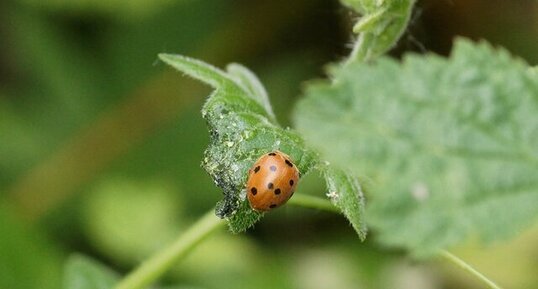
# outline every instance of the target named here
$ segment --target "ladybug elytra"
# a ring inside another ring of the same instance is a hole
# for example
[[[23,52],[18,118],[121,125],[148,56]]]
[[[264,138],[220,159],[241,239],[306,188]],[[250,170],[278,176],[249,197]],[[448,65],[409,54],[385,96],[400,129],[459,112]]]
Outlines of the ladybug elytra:
[[[258,159],[249,171],[246,190],[249,202],[251,206],[254,210],[262,212],[271,210],[282,205],[288,201],[295,191],[300,174],[296,166],[294,165],[289,156],[279,151],[275,151],[263,155]]]

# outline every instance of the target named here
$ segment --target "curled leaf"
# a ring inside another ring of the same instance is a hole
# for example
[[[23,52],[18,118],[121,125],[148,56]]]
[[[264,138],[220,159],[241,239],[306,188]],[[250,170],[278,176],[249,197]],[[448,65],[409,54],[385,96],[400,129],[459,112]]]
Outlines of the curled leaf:
[[[202,167],[209,173],[216,185],[223,190],[224,198],[217,204],[216,213],[220,218],[227,218],[232,232],[242,232],[259,220],[262,214],[251,209],[246,198],[245,184],[248,170],[261,155],[270,151],[278,149],[291,157],[303,175],[309,172],[317,162],[317,155],[312,151],[306,148],[301,138],[293,130],[280,128],[277,124],[264,88],[255,75],[246,68],[237,64],[230,64],[226,72],[200,61],[183,56],[162,54],[160,58],[177,69],[212,86],[215,90],[208,99],[202,109],[202,115],[207,122],[210,135],[210,143],[205,152]]]

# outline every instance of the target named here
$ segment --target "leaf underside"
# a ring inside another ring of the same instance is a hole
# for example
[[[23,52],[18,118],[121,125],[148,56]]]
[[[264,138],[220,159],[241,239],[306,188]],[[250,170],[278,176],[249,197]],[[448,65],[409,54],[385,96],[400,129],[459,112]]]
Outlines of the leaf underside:
[[[295,112],[295,123],[310,145],[319,150],[322,156],[332,162],[357,174],[371,193],[367,213],[367,221],[378,233],[379,241],[390,246],[406,247],[417,256],[427,256],[455,244],[470,235],[489,241],[510,237],[537,220],[538,210],[538,78],[526,64],[512,57],[504,50],[497,50],[484,43],[475,45],[468,41],[458,40],[449,59],[431,55],[425,56],[409,55],[400,63],[387,57],[370,64],[353,64],[346,67],[335,67],[331,70],[332,82],[320,82],[311,84]]]

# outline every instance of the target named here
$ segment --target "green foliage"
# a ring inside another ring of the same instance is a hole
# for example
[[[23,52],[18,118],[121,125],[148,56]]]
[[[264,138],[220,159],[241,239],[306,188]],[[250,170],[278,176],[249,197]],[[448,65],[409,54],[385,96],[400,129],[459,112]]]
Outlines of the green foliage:
[[[63,289],[110,289],[117,285],[121,276],[106,266],[86,256],[77,254],[70,256],[65,265],[64,276],[64,280]],[[159,286],[153,286],[150,288],[161,289],[187,289],[200,288],[180,285],[176,286],[169,286],[165,287]]]
[[[27,225],[24,221],[19,220],[16,213],[12,209],[11,204],[4,199],[0,199],[0,288],[19,289],[35,288],[50,289],[57,289],[61,283],[61,254],[58,248],[47,239],[41,231],[33,227]]]
[[[72,255],[66,264],[64,276],[64,289],[110,289],[117,283],[119,276],[113,271],[101,264],[87,257],[79,255]]]
[[[538,79],[524,63],[511,57],[505,50],[496,50],[484,43],[476,45],[459,39],[450,58],[446,59],[434,55],[424,56],[407,55],[402,63],[385,57],[369,65],[356,63],[343,67],[334,67],[331,71],[332,82],[315,83],[309,87],[295,114],[295,122],[310,144],[317,148],[327,159],[360,175],[372,192],[367,212],[367,220],[379,233],[379,239],[383,244],[406,247],[419,256],[429,255],[458,242],[470,235],[478,235],[487,242],[511,236],[536,220],[538,214]]]
[[[226,72],[199,61],[182,56],[162,54],[160,58],[175,68],[212,86],[215,90],[203,107],[202,114],[207,121],[210,133],[210,144],[206,151],[202,165],[216,183],[224,192],[224,199],[217,204],[216,214],[222,218],[228,218],[231,232],[242,232],[259,220],[262,214],[254,211],[249,206],[244,188],[247,178],[247,171],[258,158],[266,152],[278,149],[289,155],[294,161],[302,175],[308,174],[319,163],[318,156],[304,145],[303,141],[293,130],[281,128],[276,122],[265,89],[254,74],[240,64],[230,64]],[[362,194],[357,183],[349,184],[346,179],[337,177],[328,169],[330,189],[342,190],[343,201],[334,201],[350,219],[362,238],[365,234],[360,213],[350,213],[349,208],[362,208]]]
[[[178,0],[114,0],[110,1],[100,0],[89,1],[85,0],[45,0],[41,1],[35,0],[17,0],[27,5],[50,10],[78,12],[83,11],[89,11],[102,13],[124,17],[130,19],[135,19],[153,14],[164,7],[166,7],[175,2],[181,2]]]
[[[103,253],[125,264],[137,263],[151,254],[157,249],[172,241],[176,235],[179,227],[178,220],[180,208],[177,194],[166,181],[159,180],[147,181],[135,181],[123,179],[110,179],[99,184],[85,199],[83,214],[83,226],[89,241]]]
[[[382,1],[374,0],[340,0],[343,4],[348,6],[362,15],[352,30],[360,35],[349,58],[349,62],[356,61],[364,61],[371,60],[385,53],[395,45],[405,30],[410,18],[415,0],[386,0]]]

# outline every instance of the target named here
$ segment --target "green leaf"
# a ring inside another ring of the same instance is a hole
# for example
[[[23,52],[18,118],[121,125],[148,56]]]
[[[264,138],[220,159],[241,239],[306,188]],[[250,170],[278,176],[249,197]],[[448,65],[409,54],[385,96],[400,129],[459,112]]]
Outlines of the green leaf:
[[[113,271],[101,264],[87,257],[80,255],[72,255],[67,262],[65,271],[64,286],[65,289],[109,289],[113,287],[118,280],[119,276]]]
[[[348,172],[330,166],[326,166],[321,169],[326,181],[328,191],[327,195],[335,206],[337,206],[351,223],[361,240],[365,240],[367,231],[366,224],[364,220],[364,198],[358,179]]]
[[[248,170],[262,154],[277,149],[289,155],[293,159],[302,175],[307,174],[318,162],[317,155],[305,147],[302,139],[293,130],[280,128],[277,124],[264,88],[254,74],[244,67],[237,64],[231,64],[226,72],[205,63],[184,56],[161,54],[160,58],[175,68],[187,74],[212,86],[215,90],[205,104],[202,110],[202,116],[206,119],[210,134],[210,144],[206,151],[202,165],[212,178],[217,186],[223,190],[224,199],[217,204],[216,213],[220,218],[227,218],[231,232],[242,232],[259,220],[262,214],[251,209],[246,198],[245,184]]]
[[[248,170],[263,153],[277,149],[289,155],[294,161],[303,176],[314,168],[319,167],[326,179],[332,202],[343,212],[359,235],[361,239],[365,239],[366,229],[363,218],[364,205],[362,193],[358,181],[347,173],[327,165],[321,166],[317,154],[305,147],[302,139],[294,132],[288,129],[283,129],[277,124],[265,89],[253,72],[238,64],[230,64],[225,72],[200,61],[181,56],[162,54],[161,59],[181,71],[214,87],[215,91],[208,99],[201,113],[207,121],[210,132],[210,144],[206,151],[202,165],[220,188],[224,190],[224,199],[217,204],[216,212],[219,217],[227,218],[232,232],[241,232],[256,223],[262,215],[252,210],[246,198],[245,186]]]
[[[343,5],[353,9],[357,12],[362,14],[365,13],[366,9],[367,6],[371,6],[372,5],[374,1],[370,0],[362,1],[364,0],[340,0],[340,1]]]
[[[227,66],[227,70],[230,75],[235,78],[237,82],[241,85],[244,91],[249,94],[249,96],[255,99],[263,106],[272,122],[276,123],[276,118],[272,110],[272,108],[268,98],[268,95],[264,87],[255,74],[242,65],[235,63],[233,63]]]
[[[407,55],[401,63],[386,57],[368,65],[356,63],[343,67],[334,67],[331,72],[332,82],[311,84],[295,113],[295,123],[306,139],[330,161],[359,175],[371,193],[366,219],[379,233],[379,241],[387,245],[405,247],[416,255],[425,256],[457,243],[471,235],[490,241],[510,237],[537,220],[538,212],[538,116],[538,79],[529,67],[503,50],[496,50],[484,43],[476,45],[459,39],[449,60],[431,54],[427,56]]]
[[[160,248],[174,239],[180,226],[177,212],[181,211],[178,202],[177,191],[167,184],[166,180],[132,180],[120,178],[109,178],[102,181],[86,194],[82,211],[82,225],[86,236],[91,245],[99,249],[99,252],[117,261],[121,264],[135,264],[143,260]]]

